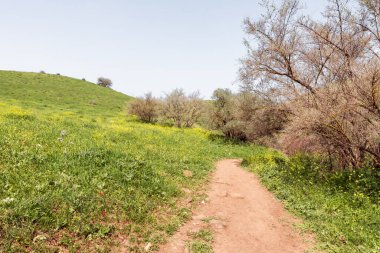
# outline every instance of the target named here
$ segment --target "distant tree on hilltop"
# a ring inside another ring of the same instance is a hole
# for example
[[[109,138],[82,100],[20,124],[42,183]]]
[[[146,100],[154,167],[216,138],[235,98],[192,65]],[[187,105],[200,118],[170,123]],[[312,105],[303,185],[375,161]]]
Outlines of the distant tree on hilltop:
[[[97,81],[97,83],[98,85],[103,87],[110,88],[112,85],[113,84],[111,79],[106,78],[102,77],[99,77]]]

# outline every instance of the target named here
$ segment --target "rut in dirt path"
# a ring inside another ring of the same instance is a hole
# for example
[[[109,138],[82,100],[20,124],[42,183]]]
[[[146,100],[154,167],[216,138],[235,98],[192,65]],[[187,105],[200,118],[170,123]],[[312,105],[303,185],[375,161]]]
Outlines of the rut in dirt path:
[[[194,212],[192,220],[183,226],[169,241],[166,245],[162,246],[159,252],[166,253],[187,253],[191,251],[186,247],[186,242],[191,239],[189,233],[195,232],[207,226],[213,230],[214,234],[213,249],[215,253],[293,253],[304,252],[311,247],[311,236],[302,236],[294,230],[292,224],[297,221],[289,215],[284,209],[283,205],[267,190],[261,185],[255,175],[246,171],[240,167],[240,160],[224,160],[217,163],[217,168],[212,177],[208,194],[208,201],[202,205]]]

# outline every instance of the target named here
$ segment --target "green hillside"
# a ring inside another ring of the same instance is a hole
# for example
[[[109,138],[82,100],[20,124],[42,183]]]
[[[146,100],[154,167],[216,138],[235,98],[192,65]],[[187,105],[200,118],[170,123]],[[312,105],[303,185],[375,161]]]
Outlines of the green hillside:
[[[138,251],[148,243],[155,249],[190,216],[190,207],[202,199],[199,189],[206,180],[216,160],[225,157],[244,157],[260,149],[247,145],[240,145],[226,142],[203,129],[181,129],[140,123],[126,116],[125,107],[131,98],[123,94],[80,80],[54,75],[0,71],[0,252],[56,252],[60,250],[75,252],[105,252],[118,247]],[[184,177],[185,171],[191,171],[192,176]],[[192,198],[189,203],[182,200]]]
[[[70,111],[78,114],[106,116],[111,116],[121,112],[126,103],[131,97],[115,91],[111,89],[106,89],[89,82],[58,75],[31,73],[8,71],[0,71],[0,84],[1,89],[0,94],[2,101],[9,104],[20,105],[29,109],[35,109],[45,111],[51,110],[56,111]]]

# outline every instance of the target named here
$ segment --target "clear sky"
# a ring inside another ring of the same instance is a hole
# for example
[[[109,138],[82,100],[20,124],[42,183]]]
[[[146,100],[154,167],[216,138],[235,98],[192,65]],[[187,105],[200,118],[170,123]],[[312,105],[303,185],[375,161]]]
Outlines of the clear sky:
[[[160,96],[176,87],[184,88],[188,92],[199,90],[205,98],[209,97],[214,89],[219,87],[237,89],[233,82],[237,79],[238,59],[244,56],[242,21],[245,17],[258,18],[261,11],[258,0],[44,0],[0,0],[0,69],[38,72],[42,70],[49,73],[59,73],[63,75],[86,79],[95,82],[98,76],[110,77],[114,83],[114,89],[133,96],[140,96],[151,90],[155,96]],[[327,0],[306,0],[307,14],[316,16],[323,10]]]

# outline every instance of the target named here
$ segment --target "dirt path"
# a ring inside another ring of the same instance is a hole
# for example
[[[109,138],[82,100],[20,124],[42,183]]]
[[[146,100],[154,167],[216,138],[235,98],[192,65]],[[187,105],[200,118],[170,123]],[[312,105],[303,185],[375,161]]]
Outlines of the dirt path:
[[[310,240],[306,240],[306,236],[302,236],[295,231],[292,226],[295,221],[284,209],[282,204],[269,192],[261,185],[255,175],[246,171],[240,167],[240,160],[224,160],[217,163],[217,169],[212,178],[207,202],[201,205],[193,214],[193,219],[183,226],[170,240],[167,244],[161,247],[160,253],[189,253],[190,251],[186,245],[186,241],[191,240],[190,234],[205,228],[211,229],[214,233],[213,249],[215,253],[274,253],[278,252],[285,253],[292,253],[303,252],[309,248],[310,244]]]

